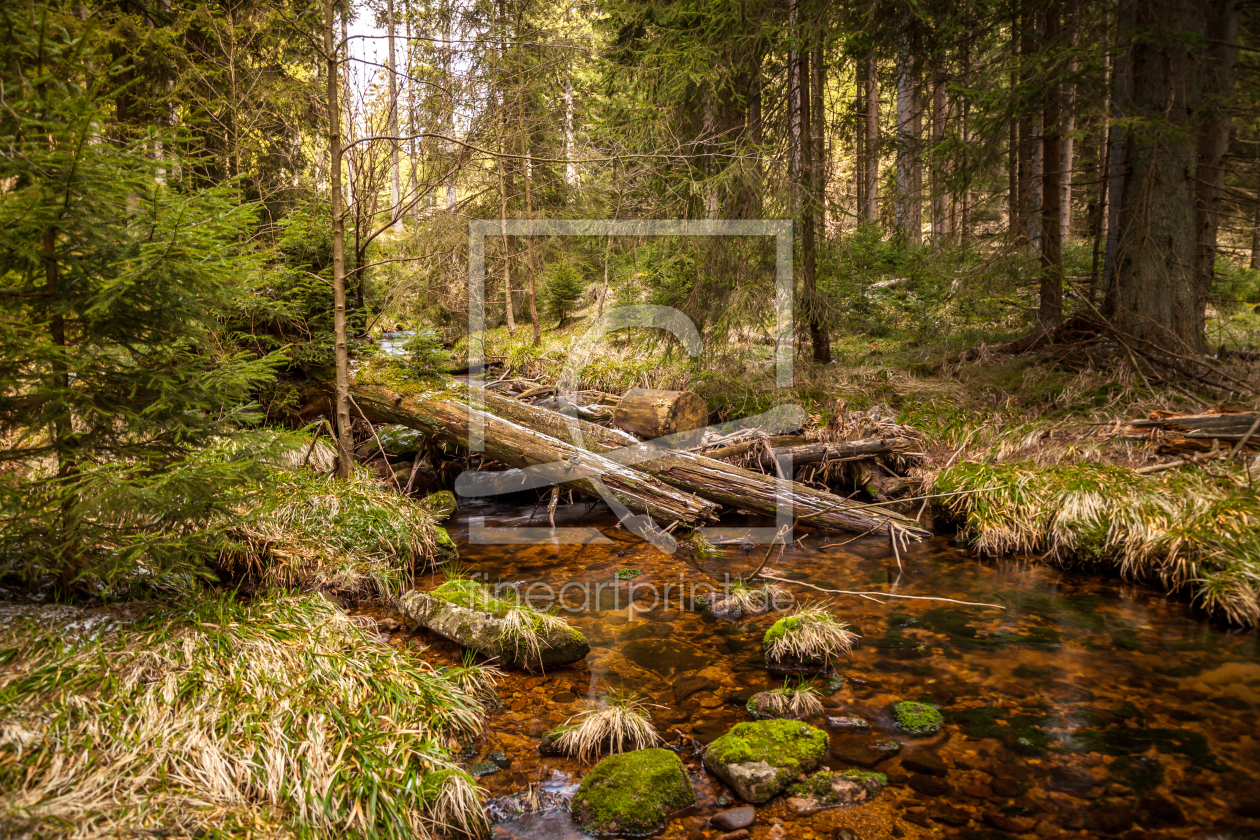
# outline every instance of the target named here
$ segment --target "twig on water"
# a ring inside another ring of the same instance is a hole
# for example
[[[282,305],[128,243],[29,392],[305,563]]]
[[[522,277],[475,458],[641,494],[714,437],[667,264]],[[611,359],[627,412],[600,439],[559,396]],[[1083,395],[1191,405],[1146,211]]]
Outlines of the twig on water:
[[[854,591],[830,589],[803,582],[776,576],[762,574],[764,579],[806,587],[826,594],[847,595],[860,597],[878,601],[878,597],[914,600],[920,600],[951,603],[959,605],[981,607],[1006,610],[1006,606],[980,602],[971,602],[935,596],[915,596],[884,592]]]

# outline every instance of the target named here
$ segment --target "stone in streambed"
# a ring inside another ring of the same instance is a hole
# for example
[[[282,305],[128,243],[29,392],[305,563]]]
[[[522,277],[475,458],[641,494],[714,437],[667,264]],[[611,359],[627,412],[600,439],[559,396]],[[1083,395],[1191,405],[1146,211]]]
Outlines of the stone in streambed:
[[[914,752],[902,757],[901,762],[902,767],[911,772],[940,777],[946,776],[949,768],[939,756],[933,753],[921,752]]]
[[[940,731],[944,721],[943,716],[938,708],[927,704],[911,701],[902,701],[893,706],[893,716],[898,729],[907,734],[919,736],[933,735]]]
[[[756,804],[764,803],[782,791],[800,775],[817,769],[827,754],[828,739],[826,733],[807,724],[793,721],[771,720],[738,724],[708,746],[704,760],[706,768],[735,790],[743,800]]]
[[[791,786],[788,790],[789,798],[786,804],[798,814],[810,814],[826,809],[856,804],[870,799],[886,786],[888,779],[884,774],[857,770],[847,770],[840,773],[820,771],[810,776],[804,781]]]
[[[859,717],[851,716],[846,717],[827,717],[826,722],[828,727],[841,731],[867,732],[871,729],[869,722]]]
[[[682,762],[675,753],[662,749],[643,749],[611,756],[599,762],[583,780],[570,806],[573,817],[586,831],[602,835],[643,836],[657,833],[665,827],[670,814],[695,803],[696,797]]]
[[[525,647],[513,644],[504,631],[504,620],[489,612],[467,608],[420,591],[410,591],[397,601],[397,610],[411,623],[430,630],[466,648],[472,649],[511,667],[530,669],[558,667],[580,661],[590,652],[590,647],[582,634],[570,627],[554,627],[541,632],[538,658],[531,656]]]
[[[888,740],[874,740],[857,742],[849,741],[838,744],[832,750],[833,755],[838,759],[846,763],[853,764],[863,767],[874,767],[880,763],[898,754],[902,748],[899,742]]]
[[[714,815],[709,821],[710,827],[722,831],[733,831],[749,827],[755,820],[756,810],[748,805],[723,811]]]

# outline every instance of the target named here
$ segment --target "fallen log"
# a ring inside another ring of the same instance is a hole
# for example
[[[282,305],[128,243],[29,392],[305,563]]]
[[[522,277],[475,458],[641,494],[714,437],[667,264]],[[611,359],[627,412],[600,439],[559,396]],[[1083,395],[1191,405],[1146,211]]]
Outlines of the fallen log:
[[[634,463],[635,468],[677,488],[727,506],[772,515],[776,512],[780,488],[796,519],[805,524],[823,529],[886,535],[894,528],[915,538],[925,538],[931,534],[913,520],[893,511],[880,509],[848,510],[861,505],[793,481],[784,481],[682,449],[667,449],[650,442],[640,442],[627,433],[568,417],[486,391],[483,402],[488,411],[523,427],[531,428],[558,439],[572,440],[575,427],[581,437],[580,446],[622,463]]]
[[[764,441],[772,448],[782,448],[803,445],[808,441],[803,435],[772,435],[764,437],[758,437],[710,449],[700,451],[699,454],[715,460],[724,460],[740,456],[748,452],[754,448],[762,446]]]
[[[707,406],[703,398],[689,391],[673,391],[635,388],[627,391],[617,404],[613,412],[612,423],[617,428],[642,438],[657,438],[698,429],[706,425],[708,414]]]
[[[838,460],[846,460],[892,454],[894,450],[893,440],[888,438],[871,438],[860,440],[828,443],[818,442],[787,447],[773,447],[768,455],[763,449],[759,462],[764,469],[772,469],[775,465],[775,460],[781,461],[789,456],[793,467],[808,464]]]
[[[1161,453],[1176,453],[1190,451],[1207,451],[1221,443],[1238,443],[1244,445],[1260,446],[1260,435],[1256,435],[1256,426],[1260,421],[1260,412],[1216,412],[1192,415],[1182,415],[1160,411],[1147,418],[1129,421],[1120,431],[1120,436],[1150,439],[1156,442]]]
[[[681,523],[693,524],[716,518],[716,505],[651,476],[514,421],[475,409],[443,392],[428,396],[404,396],[378,386],[355,383],[351,390],[352,399],[369,421],[403,425],[453,445],[467,448],[471,423],[482,423],[485,455],[514,467],[551,465],[549,478],[553,483],[598,496],[598,490],[587,475],[597,474],[605,488],[632,512],[651,515],[659,524]],[[506,400],[517,406],[526,406],[513,400]]]

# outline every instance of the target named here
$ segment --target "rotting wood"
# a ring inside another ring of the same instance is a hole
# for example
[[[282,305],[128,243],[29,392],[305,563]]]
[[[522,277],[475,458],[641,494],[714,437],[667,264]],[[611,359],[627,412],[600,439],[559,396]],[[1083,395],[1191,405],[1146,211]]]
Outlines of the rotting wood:
[[[544,431],[527,427],[514,420],[479,410],[446,395],[404,397],[377,386],[357,384],[352,387],[352,394],[366,416],[374,422],[399,424],[416,429],[452,445],[467,447],[471,422],[484,423],[484,455],[514,467],[522,468],[543,464],[555,465],[554,482],[596,497],[599,491],[587,476],[594,472],[617,500],[636,513],[649,515],[661,524],[675,523],[695,524],[716,518],[716,504],[678,489],[667,482],[551,436]],[[521,402],[509,401],[514,405],[525,407]]]

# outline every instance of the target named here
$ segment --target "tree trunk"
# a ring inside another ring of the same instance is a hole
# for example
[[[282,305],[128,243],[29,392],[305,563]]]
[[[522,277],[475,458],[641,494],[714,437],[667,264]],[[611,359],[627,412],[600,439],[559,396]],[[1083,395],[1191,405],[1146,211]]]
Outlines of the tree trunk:
[[[324,50],[327,67],[328,131],[330,157],[330,207],[332,227],[335,363],[335,409],[338,450],[337,469],[339,477],[347,479],[351,475],[353,456],[349,394],[350,378],[346,316],[346,302],[344,244],[344,216],[341,187],[342,169],[341,116],[339,111],[338,56],[334,43],[335,12],[333,0],[324,0],[325,23],[324,32]]]
[[[1070,242],[1072,227],[1072,193],[1075,150],[1076,110],[1076,87],[1073,81],[1077,72],[1077,60],[1075,53],[1078,43],[1077,18],[1075,14],[1070,14],[1065,17],[1065,25],[1072,34],[1073,54],[1069,60],[1068,71],[1069,81],[1064,85],[1063,102],[1064,109],[1061,119],[1061,152],[1059,217],[1060,231],[1059,236],[1061,244]]]
[[[391,215],[396,233],[404,230],[401,211],[401,187],[399,153],[400,141],[395,138],[400,137],[395,40],[396,28],[393,0],[386,0],[387,18],[387,47],[389,110],[389,128],[392,138],[390,142],[391,152]]]
[[[1128,142],[1128,167],[1120,211],[1121,225],[1116,262],[1115,324],[1120,330],[1156,346],[1185,352],[1198,350],[1202,342],[1203,318],[1198,305],[1196,203],[1197,155],[1195,121],[1202,107],[1202,74],[1195,52],[1186,42],[1205,38],[1206,15],[1197,0],[1144,0],[1134,6],[1131,113],[1144,130],[1131,132]]]
[[[1196,315],[1201,324],[1205,320],[1207,303],[1215,275],[1215,265],[1226,169],[1224,165],[1230,138],[1230,108],[1235,107],[1234,77],[1237,59],[1240,16],[1237,0],[1212,0],[1204,5],[1207,16],[1206,33],[1203,116],[1200,122],[1197,162],[1196,216],[1198,235],[1196,254]]]
[[[946,127],[947,95],[945,80],[944,58],[938,54],[933,62],[931,99],[932,103],[932,125],[931,138],[934,151],[931,178],[932,238],[934,247],[940,248],[950,234],[950,223],[946,182],[946,167],[941,147],[945,138]]]
[[[408,132],[409,139],[408,194],[410,198],[413,221],[417,223],[421,220],[420,199],[417,175],[417,142],[418,126],[415,100],[415,81],[411,59],[412,32],[411,27],[412,19],[411,0],[404,0],[404,13],[406,24],[406,43],[404,69],[407,81],[408,101]]]
[[[1260,269],[1260,186],[1258,186],[1254,204],[1251,245],[1249,267],[1252,269]]]
[[[880,148],[879,100],[877,68],[875,55],[873,50],[866,61],[865,92],[866,119],[864,147],[865,182],[863,194],[864,203],[862,217],[866,221],[875,223],[879,220],[878,203],[878,187]]]
[[[584,477],[603,471],[606,485],[610,474],[643,473],[684,492],[682,500],[668,496],[655,485],[629,476],[618,485],[629,498],[622,501],[631,509],[650,507],[654,516],[672,509],[677,519],[707,517],[713,509],[696,506],[693,495],[736,508],[774,516],[781,500],[799,522],[816,528],[887,536],[891,528],[918,540],[931,535],[912,520],[886,508],[867,507],[792,481],[784,481],[685,450],[665,449],[651,442],[641,442],[625,433],[520,402],[488,391],[483,392],[486,414],[455,400],[440,398],[404,398],[374,386],[354,386],[355,400],[373,422],[397,423],[426,432],[456,446],[467,447],[470,416],[485,423],[486,454],[515,467],[574,460],[573,446],[563,443],[579,432],[582,449],[604,457],[594,462],[577,453],[582,473],[567,481],[564,469],[557,469],[553,479],[586,493],[592,492]],[[623,464],[647,456],[629,471]],[[661,501],[649,501],[648,496],[660,496]]]
[[[921,216],[915,182],[917,155],[917,138],[915,131],[917,112],[915,92],[916,84],[916,58],[912,41],[910,20],[904,20],[901,24],[896,62],[897,94],[896,200],[894,226],[897,235],[905,242],[916,245],[921,244]]]
[[[1104,256],[1101,283],[1103,298],[1102,313],[1110,319],[1114,314],[1116,300],[1115,289],[1115,274],[1121,228],[1121,211],[1128,165],[1128,136],[1126,120],[1130,113],[1131,69],[1130,55],[1133,20],[1133,0],[1122,0],[1117,9],[1115,47],[1111,83],[1111,124],[1108,131],[1107,207]]]
[[[567,53],[564,86],[564,137],[565,183],[569,193],[568,197],[571,202],[575,196],[578,184],[577,166],[573,159],[574,151],[574,102],[571,53]],[[569,21],[572,7],[566,3],[565,12],[566,28]]]
[[[537,305],[536,282],[536,267],[534,257],[534,237],[526,235],[526,242],[528,281],[528,300],[532,325],[534,347],[541,345],[541,329]],[[533,219],[531,186],[532,169],[523,118],[523,113],[519,110],[522,104],[518,95],[518,122],[520,153],[523,160],[523,174],[526,219]]]
[[[1012,117],[1009,124],[1008,151],[1008,235],[1013,243],[1021,241],[1027,236],[1021,219],[1022,174],[1022,146],[1020,142],[1020,129],[1022,117]],[[1017,68],[1020,54],[1020,17],[1016,13],[1011,20],[1011,70],[1009,74],[1010,95],[1014,101],[1017,94],[1020,76]]]
[[[1062,319],[1062,291],[1063,277],[1060,212],[1062,199],[1061,176],[1063,169],[1061,123],[1061,89],[1055,77],[1060,71],[1058,64],[1047,69],[1051,77],[1045,87],[1044,96],[1042,154],[1043,163],[1041,233],[1041,278],[1038,315],[1040,325],[1047,330],[1058,326]],[[1045,12],[1044,42],[1052,50],[1056,48],[1060,33],[1061,11],[1057,3],[1051,2]]]
[[[829,171],[826,143],[826,121],[824,113],[824,88],[825,80],[823,47],[820,35],[815,37],[810,62],[810,77],[811,105],[810,110],[813,146],[811,157],[813,176],[811,180],[815,239],[826,240],[826,195]]]

